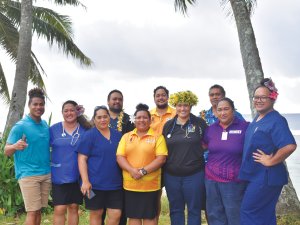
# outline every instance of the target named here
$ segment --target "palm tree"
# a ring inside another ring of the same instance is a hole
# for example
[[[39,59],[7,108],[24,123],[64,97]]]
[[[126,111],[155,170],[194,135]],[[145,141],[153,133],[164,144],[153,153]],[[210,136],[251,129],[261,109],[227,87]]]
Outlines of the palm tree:
[[[22,117],[26,100],[26,96],[28,81],[29,80],[35,85],[45,89],[45,86],[41,75],[46,73],[45,72],[35,55],[31,50],[31,32],[28,32],[29,27],[39,37],[45,38],[51,47],[55,43],[66,55],[70,55],[79,61],[81,65],[90,66],[92,62],[73,42],[72,24],[69,17],[64,15],[59,14],[50,9],[42,7],[28,6],[29,11],[23,12],[24,25],[27,31],[22,30],[21,17],[21,4],[19,1],[7,0],[0,0],[0,46],[4,49],[11,60],[15,62],[22,61],[22,58],[26,58],[25,56],[17,59],[18,46],[23,44],[26,49],[20,50],[20,53],[29,53],[29,64],[28,68],[20,68],[17,64],[14,87],[13,88],[11,99],[10,98],[4,72],[0,63],[0,95],[5,103],[10,103],[9,111],[6,124],[6,130],[13,124]],[[56,4],[64,5],[68,4],[76,6],[80,5],[84,7],[78,0],[54,0]],[[28,34],[26,44],[18,34],[22,35],[22,33]],[[22,5],[31,4],[28,2],[22,1]],[[27,63],[20,62],[20,65],[24,65]],[[20,26],[20,31],[17,30]]]
[[[240,48],[246,79],[248,91],[250,105],[251,109],[252,117],[255,115],[255,111],[253,105],[251,104],[252,100],[252,96],[256,87],[258,86],[260,81],[263,79],[264,75],[254,33],[250,17],[252,12],[253,7],[257,0],[221,0],[222,4],[226,4],[230,2],[231,7],[236,23],[239,38]],[[277,206],[277,211],[279,214],[294,213],[299,213],[300,209],[300,204],[293,186],[289,178],[289,183],[284,188],[278,203]],[[175,0],[175,9],[179,9],[183,13],[187,13],[187,4],[194,4],[197,0]]]
[[[32,41],[32,0],[22,0],[21,11],[21,19],[19,35],[19,42],[17,50],[17,54],[16,69],[12,95],[12,100],[10,106],[7,122],[7,124],[12,124],[17,121],[22,117],[25,104],[27,91],[29,70],[30,66],[30,56]],[[24,97],[20,96],[26,96]]]

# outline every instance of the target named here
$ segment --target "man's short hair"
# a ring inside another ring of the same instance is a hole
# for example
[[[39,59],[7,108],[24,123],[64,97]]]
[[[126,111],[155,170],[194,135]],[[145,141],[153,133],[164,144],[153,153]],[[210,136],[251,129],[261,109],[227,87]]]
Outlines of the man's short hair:
[[[116,89],[115,89],[111,91],[110,91],[107,98],[107,101],[109,101],[112,94],[116,92],[117,93],[119,93],[122,97],[123,99],[123,95],[122,92]]]
[[[154,91],[154,98],[155,96],[155,95],[157,91],[157,90],[162,89],[166,92],[166,93],[169,98],[169,91],[166,87],[162,86],[159,86],[155,88]]]
[[[209,92],[212,90],[210,89],[215,89],[215,88],[220,90],[224,97],[226,96],[226,94],[225,90],[221,85],[215,84],[209,88]]]

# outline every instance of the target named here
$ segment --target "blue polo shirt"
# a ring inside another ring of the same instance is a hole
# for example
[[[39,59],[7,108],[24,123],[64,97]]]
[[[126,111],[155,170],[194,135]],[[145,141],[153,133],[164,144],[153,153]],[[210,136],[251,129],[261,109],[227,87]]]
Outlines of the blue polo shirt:
[[[51,175],[52,183],[56,184],[73,183],[79,181],[78,156],[77,152],[75,151],[80,139],[85,131],[83,127],[79,126],[78,132],[76,128],[72,134],[70,134],[65,131],[63,136],[63,127],[62,122],[59,122],[50,127],[50,146],[52,147],[51,156]]]
[[[287,170],[283,162],[273,166],[269,167],[264,166],[260,163],[255,162],[253,156],[253,152],[256,152],[258,148],[267,154],[274,154],[281,148],[287,145],[292,144],[296,144],[295,140],[290,130],[286,119],[275,110],[270,112],[266,115],[261,120],[257,121],[258,116],[255,117],[253,121],[249,126],[246,132],[245,139],[243,158],[239,176],[240,179],[262,183],[267,182],[268,185],[283,185],[288,183],[288,175]]]
[[[249,123],[240,119],[235,117],[231,125],[230,125],[225,129],[220,126],[219,122],[214,123],[206,129],[203,141],[208,146],[209,152],[209,157],[205,167],[205,173],[206,179],[213,180],[219,182],[239,182],[238,176],[242,160],[243,147],[244,143],[245,133]]]
[[[121,133],[111,128],[110,129],[110,140],[107,140],[100,132],[96,127],[86,131],[81,140],[76,151],[88,157],[87,161],[88,173],[89,180],[92,185],[92,189],[99,190],[115,190],[122,189],[122,174],[121,170],[118,165],[116,159],[116,153],[119,142],[121,138]]]
[[[41,175],[45,175],[50,173],[50,161],[49,138],[49,129],[47,124],[43,119],[39,122],[34,121],[29,115],[27,115],[15,124],[11,130],[8,138],[7,143],[11,144],[15,143],[22,138],[23,134],[27,135],[26,136],[28,146],[23,150],[19,150],[15,151],[14,155],[15,173],[16,178],[19,179],[25,177]]]

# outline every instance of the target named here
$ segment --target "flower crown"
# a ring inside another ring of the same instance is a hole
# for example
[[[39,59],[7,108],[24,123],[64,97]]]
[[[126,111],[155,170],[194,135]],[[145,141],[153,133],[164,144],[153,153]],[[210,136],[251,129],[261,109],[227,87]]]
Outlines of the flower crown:
[[[278,96],[279,95],[278,90],[275,86],[275,85],[271,78],[267,78],[269,79],[264,79],[264,82],[263,80],[262,85],[268,88],[271,93],[270,92],[269,98],[274,99],[272,100],[276,100]]]
[[[182,91],[170,95],[169,102],[170,105],[174,107],[179,103],[187,103],[191,106],[193,106],[197,105],[198,101],[198,97],[193,93],[190,91]]]

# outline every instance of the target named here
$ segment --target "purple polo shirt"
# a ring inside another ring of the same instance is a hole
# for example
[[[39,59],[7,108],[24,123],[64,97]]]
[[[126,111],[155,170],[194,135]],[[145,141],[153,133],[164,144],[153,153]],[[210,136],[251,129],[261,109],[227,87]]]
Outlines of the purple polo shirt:
[[[238,178],[240,167],[241,166],[243,149],[245,134],[247,128],[250,122],[243,121],[235,117],[231,125],[225,129],[220,126],[219,121],[214,123],[206,129],[203,141],[207,146],[209,150],[209,155],[208,160],[205,167],[205,175],[206,179],[213,180],[219,182],[236,182],[240,181]]]

